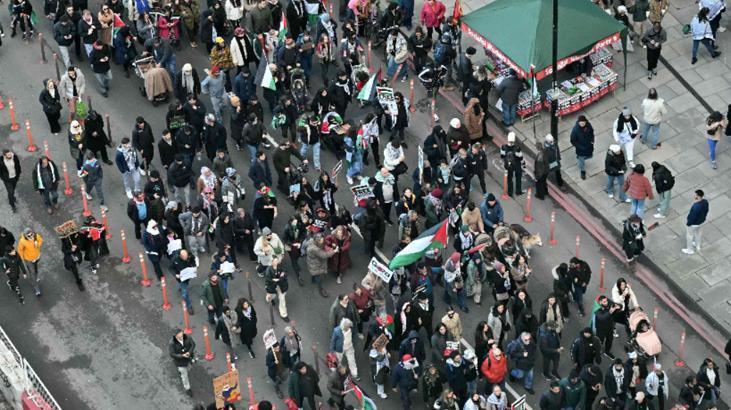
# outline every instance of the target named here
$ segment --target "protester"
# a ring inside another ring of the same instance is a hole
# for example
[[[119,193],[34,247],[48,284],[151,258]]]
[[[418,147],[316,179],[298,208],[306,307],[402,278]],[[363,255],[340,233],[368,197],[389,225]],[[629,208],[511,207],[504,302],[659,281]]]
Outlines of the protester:
[[[571,132],[570,137],[571,144],[574,146],[577,160],[577,164],[580,172],[580,176],[582,180],[586,180],[586,170],[585,161],[593,156],[594,144],[594,130],[590,122],[586,118],[585,116],[581,115],[578,119]]]
[[[188,395],[192,397],[193,395],[189,379],[189,369],[191,364],[195,362],[195,343],[193,339],[187,335],[180,329],[175,329],[174,334],[169,343],[168,351],[180,375],[183,387]]]
[[[704,191],[699,189],[694,192],[694,201],[687,216],[686,223],[686,247],[682,249],[683,253],[690,255],[700,251],[701,245],[701,236],[700,227],[705,221],[709,211],[709,203],[704,197]]]
[[[14,152],[9,149],[3,149],[2,158],[2,162],[0,162],[0,177],[5,187],[7,194],[9,204],[13,213],[17,212],[16,204],[17,200],[15,194],[16,189],[22,170],[20,162]]]

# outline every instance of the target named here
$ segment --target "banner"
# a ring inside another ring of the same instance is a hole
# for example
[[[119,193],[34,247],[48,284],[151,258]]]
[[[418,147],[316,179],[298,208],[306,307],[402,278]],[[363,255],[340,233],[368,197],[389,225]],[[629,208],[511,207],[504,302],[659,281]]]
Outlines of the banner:
[[[380,278],[386,283],[390,282],[390,280],[393,275],[393,271],[391,270],[384,264],[379,261],[374,257],[369,261],[368,270]]]
[[[241,400],[241,395],[239,383],[238,371],[233,370],[213,379],[213,387],[215,398],[216,408],[223,408],[227,404],[233,404]]]

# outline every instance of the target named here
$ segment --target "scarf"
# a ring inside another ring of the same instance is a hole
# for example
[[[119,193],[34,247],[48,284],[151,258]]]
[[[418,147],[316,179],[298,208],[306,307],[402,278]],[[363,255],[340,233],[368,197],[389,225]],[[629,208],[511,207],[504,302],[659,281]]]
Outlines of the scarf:
[[[380,182],[385,185],[394,185],[395,183],[395,178],[391,173],[387,176],[383,176],[379,171],[375,176],[376,181]]]
[[[242,310],[243,315],[249,320],[253,319],[252,318],[252,309],[250,305],[246,310]]]
[[[246,45],[242,41],[243,37],[234,37],[235,42],[242,54],[244,61],[248,61],[248,53]]]
[[[125,163],[127,164],[127,168],[131,171],[137,168],[137,158],[136,153],[134,149],[130,148],[130,149],[124,151],[123,156],[124,154]]]
[[[209,188],[214,189],[217,181],[216,177],[212,172],[211,173],[209,168],[205,166],[201,168],[201,172],[200,177],[203,181],[206,188]]]
[[[195,85],[192,73],[192,70],[189,74],[183,73],[182,80],[183,87],[187,92],[188,93],[194,93],[194,89]]]
[[[294,7],[295,13],[298,17],[302,17],[304,14],[304,10],[303,1],[293,0],[289,3]]]
[[[622,368],[618,371],[613,365],[612,369],[612,373],[615,380],[616,387],[617,391],[617,395],[622,393],[622,389],[624,377],[624,368]]]
[[[284,344],[286,348],[289,352],[291,356],[296,354],[299,353],[299,349],[300,349],[298,336],[296,334],[293,336],[285,335],[284,340]]]

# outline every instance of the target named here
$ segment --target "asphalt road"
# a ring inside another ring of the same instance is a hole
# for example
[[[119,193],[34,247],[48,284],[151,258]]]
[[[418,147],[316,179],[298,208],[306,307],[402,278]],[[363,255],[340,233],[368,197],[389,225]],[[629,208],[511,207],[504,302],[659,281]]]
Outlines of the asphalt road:
[[[25,132],[10,132],[8,110],[0,111],[0,146],[11,148],[20,155],[23,166],[19,212],[13,215],[4,199],[0,205],[1,223],[17,235],[25,226],[32,226],[46,238],[41,262],[43,297],[36,299],[28,282],[20,283],[27,301],[22,307],[7,289],[0,301],[0,323],[37,371],[62,407],[69,409],[116,409],[189,408],[196,401],[212,401],[212,377],[225,372],[224,349],[219,341],[211,340],[216,357],[212,362],[199,361],[190,375],[196,397],[192,400],[185,396],[166,349],[172,329],[182,325],[180,299],[172,285],[168,291],[173,309],[163,313],[159,283],[145,289],[136,284],[141,272],[135,256],[143,249],[135,239],[128,240],[132,264],[121,264],[120,227],[131,233],[131,225],[125,214],[126,200],[117,168],[105,165],[105,189],[113,238],[108,242],[113,254],[105,259],[97,276],[83,271],[87,292],[78,292],[70,273],[63,269],[59,244],[52,227],[81,214],[78,177],[70,176],[77,193],[72,198],[61,197],[61,212],[48,216],[37,193],[33,192],[29,174],[38,155],[25,152]],[[673,366],[679,344],[679,335],[686,326],[640,282],[633,280],[632,273],[603,249],[574,219],[551,201],[537,202],[533,208],[535,221],[524,226],[543,235],[544,247],[533,252],[530,292],[537,309],[552,287],[551,268],[573,256],[576,236],[581,236],[581,257],[590,263],[595,273],[590,286],[594,290],[587,295],[587,304],[597,292],[599,260],[606,257],[606,287],[620,276],[627,277],[646,311],[659,307],[658,331],[665,345],[660,360],[670,375],[672,403],[684,378],[692,370]],[[65,160],[73,168],[65,135],[51,136],[37,100],[43,78],[55,77],[53,63],[41,64],[38,41],[27,45],[18,38],[9,39],[9,31],[0,50],[0,94],[14,99],[19,122],[29,118],[37,145],[47,140],[52,158],[59,164]],[[342,285],[337,285],[333,276],[324,281],[331,298],[323,299],[309,282],[302,289],[293,281],[288,297],[289,310],[307,346],[316,345],[321,353],[326,351],[331,331],[325,318],[335,295],[349,291],[353,282],[361,280],[367,263],[360,239],[356,239],[350,252],[354,267],[346,274]],[[87,76],[87,90],[97,111],[111,115],[113,140],[130,134],[135,117],[142,114],[151,125],[158,139],[164,126],[165,106],[153,107],[139,93],[140,78],[126,79],[116,66],[109,98],[102,98],[86,61],[79,65]],[[257,400],[270,399],[281,406],[265,373],[263,342],[256,345],[257,359],[249,359],[242,346],[237,344],[241,377],[251,376]],[[416,146],[429,132],[431,121],[426,107],[413,114],[407,134],[409,169],[416,167]],[[723,363],[698,334],[688,333],[684,355],[694,373],[704,357],[711,356]],[[486,290],[482,308],[470,304],[471,313],[461,316],[469,343],[478,320],[486,320],[491,298]],[[255,306],[259,314],[259,336],[270,326],[261,279],[253,278]],[[178,67],[189,61],[200,71],[209,65],[202,51],[185,48],[177,57]],[[588,319],[577,319],[574,308],[563,337],[563,346],[568,347]],[[524,199],[503,201],[507,222],[520,222]],[[203,351],[202,327],[207,323],[201,307],[191,319],[199,352]],[[558,246],[550,247],[547,242],[549,214],[556,210]],[[230,285],[231,300],[246,296],[246,281],[241,274]],[[342,176],[336,198],[340,206],[352,207],[352,197]],[[438,100],[439,114],[444,124],[457,112],[442,98]],[[233,161],[243,176],[249,163],[246,154],[232,150]],[[488,189],[500,193],[502,173],[491,167]],[[391,394],[387,400],[375,399],[380,408],[401,408],[396,394]],[[396,241],[396,227],[390,228],[383,250],[389,257]],[[535,407],[540,393],[546,390],[547,382],[536,376],[536,395],[527,399]],[[291,208],[283,203],[275,228],[278,233]],[[369,375],[367,357],[359,353],[358,366],[363,375]],[[332,154],[323,152],[324,169],[330,169],[336,162]],[[358,119],[363,114],[352,104],[348,115]],[[562,357],[560,373],[568,374],[569,360]],[[364,387],[375,396],[375,386],[364,376]],[[279,337],[285,324],[276,317],[274,327]],[[444,314],[445,305],[437,298],[437,318]],[[199,279],[193,282],[192,300],[197,301]],[[42,21],[41,30],[50,38],[49,23]],[[407,93],[409,84],[397,84],[397,88]],[[254,266],[244,261],[243,270],[253,270]],[[98,202],[92,201],[92,208],[98,216]],[[2,20],[9,29],[9,18],[3,13]],[[415,100],[423,98],[417,84]],[[306,353],[304,359],[312,363],[312,353]],[[514,386],[519,395],[524,393],[522,387]],[[247,177],[247,192],[253,192]],[[372,164],[367,172],[376,172]],[[373,56],[380,62],[378,51]],[[491,146],[491,159],[496,155]]]

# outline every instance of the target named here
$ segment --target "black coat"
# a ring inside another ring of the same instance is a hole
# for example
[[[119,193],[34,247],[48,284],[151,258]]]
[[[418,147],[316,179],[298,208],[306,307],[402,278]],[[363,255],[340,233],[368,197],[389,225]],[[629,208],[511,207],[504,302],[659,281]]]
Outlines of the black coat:
[[[0,180],[5,181],[9,181],[9,171],[6,166],[4,160],[0,159]],[[17,155],[13,155],[13,159],[15,174],[15,179],[17,180],[21,173],[21,167],[20,162]],[[4,247],[0,249],[0,252],[4,252]]]
[[[111,143],[104,129],[104,121],[101,115],[97,113],[92,117],[91,112],[85,121],[84,136],[84,141],[87,149],[93,152],[97,152],[105,149],[105,145],[110,147]]]
[[[180,163],[175,162],[169,167],[168,172],[168,182],[174,187],[179,188],[183,188],[190,183],[193,176],[191,169],[183,162]]]
[[[147,216],[144,220],[139,218],[139,212],[134,199],[129,201],[127,207],[127,214],[130,219],[135,223],[146,222],[150,219],[151,215],[151,211],[150,204],[149,200],[145,197],[144,202],[147,208]]]
[[[595,140],[593,127],[588,121],[585,127],[581,127],[577,121],[570,134],[570,142],[575,147],[576,155],[584,157],[592,157],[594,148],[594,140]]]
[[[178,342],[174,335],[169,342],[168,350],[169,354],[173,359],[174,362],[177,367],[187,367],[194,356],[195,350],[195,343],[192,337],[184,334],[183,337],[183,343]],[[183,353],[191,353],[190,357],[184,357]]]
[[[178,148],[176,143],[174,135],[171,139],[172,143],[167,143],[164,139],[160,139],[157,144],[158,148],[158,152],[160,157],[160,160],[164,168],[168,168],[174,161],[174,157],[178,152]]]
[[[181,101],[186,101],[188,93],[187,89],[183,85],[183,75],[182,70],[177,73],[175,79],[174,90],[176,98]],[[194,67],[191,74],[193,81],[193,95],[197,97],[201,94],[201,90],[199,77],[196,69]]]
[[[149,158],[154,152],[154,137],[152,129],[148,122],[144,122],[144,126],[142,130],[139,129],[136,123],[132,132],[132,141],[134,148],[140,151],[144,151],[144,157]]]
[[[257,189],[261,186],[262,183],[268,187],[272,187],[272,177],[271,173],[270,168],[266,160],[263,162],[257,159],[251,167],[250,167],[248,175]]]
[[[57,88],[53,97],[48,90],[44,89],[40,94],[39,101],[42,106],[43,112],[47,114],[54,115],[58,114],[61,110],[62,106],[60,102],[60,93]]]
[[[217,122],[212,125],[204,125],[201,136],[203,140],[205,148],[209,158],[215,156],[216,151],[220,149],[228,152],[226,142],[227,135],[225,127]]]
[[[243,313],[242,307],[237,307],[235,310],[237,314],[238,320],[238,325],[241,330],[240,336],[242,343],[247,344],[252,344],[257,334],[257,316],[254,307],[250,305],[251,307],[251,318],[247,318]]]

